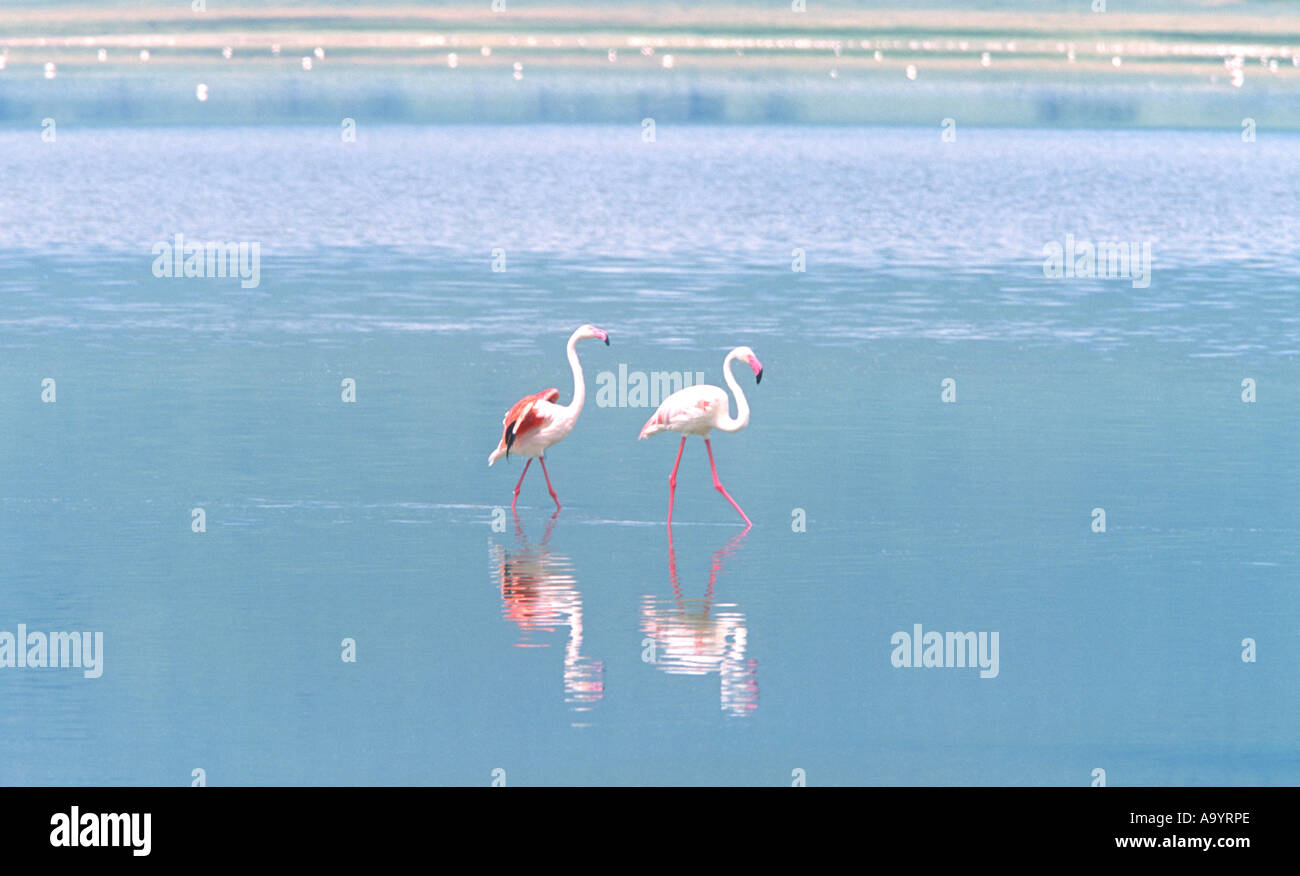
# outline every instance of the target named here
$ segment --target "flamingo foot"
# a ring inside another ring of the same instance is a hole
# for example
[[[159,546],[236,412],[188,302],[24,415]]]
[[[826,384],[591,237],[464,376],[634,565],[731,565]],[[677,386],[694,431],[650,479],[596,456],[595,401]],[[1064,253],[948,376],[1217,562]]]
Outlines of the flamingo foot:
[[[526,461],[526,462],[522,473],[513,491],[512,512],[517,513],[516,509],[517,501],[524,478],[531,463],[531,458]]]
[[[562,510],[562,506],[558,499],[557,495],[549,479],[549,474],[547,471],[544,456],[539,458],[545,476],[548,489],[551,497],[555,503],[556,507],[556,515]]]
[[[745,531],[752,527],[752,523],[745,513],[720,483],[715,483],[714,485],[730,503],[740,515],[746,524]]]
[[[686,436],[682,436],[673,470],[670,476],[670,494],[668,510],[667,525],[669,529],[669,537],[671,542],[671,525],[678,470],[686,442]]]
[[[723,486],[720,481],[717,474],[711,449],[711,445],[709,439],[705,438],[705,442],[708,453],[713,479],[713,485],[728,501],[739,514],[745,522],[746,526],[746,532],[752,525],[752,523],[745,513],[734,499],[730,495]]]

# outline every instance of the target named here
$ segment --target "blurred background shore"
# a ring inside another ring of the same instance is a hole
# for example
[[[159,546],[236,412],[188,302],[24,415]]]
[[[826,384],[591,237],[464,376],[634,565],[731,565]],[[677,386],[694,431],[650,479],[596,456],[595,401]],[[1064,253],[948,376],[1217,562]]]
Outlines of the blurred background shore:
[[[948,117],[968,126],[1240,128],[1245,117],[1271,130],[1300,130],[1300,17],[1292,4],[1261,1],[1231,3],[1110,3],[1106,12],[1094,12],[1092,0],[958,4],[957,11],[918,4],[845,4],[809,0],[803,13],[788,3],[613,4],[599,3],[534,4],[509,0],[495,13],[490,0],[470,4],[292,3],[234,6],[217,2],[10,3],[0,13],[0,125],[25,127],[53,117],[61,124],[215,124],[381,122],[387,123],[642,122],[938,125]]]

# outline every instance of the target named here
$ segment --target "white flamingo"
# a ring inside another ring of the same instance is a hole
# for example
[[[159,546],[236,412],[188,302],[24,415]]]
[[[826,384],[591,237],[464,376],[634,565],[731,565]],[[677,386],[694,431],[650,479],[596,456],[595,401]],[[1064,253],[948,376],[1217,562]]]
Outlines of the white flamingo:
[[[724,390],[714,385],[699,385],[688,387],[670,395],[644,425],[639,436],[639,440],[665,430],[683,434],[670,480],[670,496],[667,523],[671,527],[676,478],[687,436],[700,434],[706,445],[715,488],[726,498],[745,521],[747,530],[752,524],[748,517],[723,486],[718,478],[708,435],[713,428],[728,432],[737,432],[748,426],[750,410],[746,399],[729,368],[734,359],[744,359],[754,371],[757,383],[761,382],[763,367],[749,346],[734,348],[725,358],[723,364],[724,379],[736,399],[737,417],[729,416],[729,398]]]
[[[526,396],[513,405],[505,415],[501,440],[489,457],[489,467],[502,457],[513,453],[527,458],[523,471],[514,489],[512,511],[515,507],[522,483],[533,458],[540,459],[549,492],[556,505],[556,514],[562,507],[547,473],[544,455],[545,451],[565,438],[574,427],[585,403],[585,381],[576,350],[576,343],[583,339],[597,339],[609,344],[608,332],[587,324],[576,329],[567,342],[566,353],[573,375],[574,387],[572,400],[568,406],[557,404],[560,392],[555,388],[549,388],[533,395]]]

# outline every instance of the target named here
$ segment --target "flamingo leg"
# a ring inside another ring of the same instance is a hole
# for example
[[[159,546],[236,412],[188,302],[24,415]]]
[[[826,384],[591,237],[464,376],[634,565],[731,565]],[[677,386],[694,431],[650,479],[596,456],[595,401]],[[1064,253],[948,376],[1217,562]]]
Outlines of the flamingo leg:
[[[745,521],[747,530],[752,525],[751,521],[740,507],[724,488],[718,477],[709,439],[705,438],[706,450],[707,448],[713,479],[713,485],[730,503]]]
[[[545,463],[544,455],[539,457],[546,481],[549,493],[556,505],[556,514],[560,511],[562,507],[558,500],[557,495],[551,484]]]
[[[669,536],[671,544],[671,525],[672,515],[675,493],[676,482],[678,470],[686,442],[686,436],[683,436],[681,441],[673,470],[670,476],[670,498],[669,502],[667,523],[669,528]]]
[[[526,462],[522,473],[514,489],[512,505],[512,512],[514,512],[522,483],[529,467],[531,463],[531,457]]]

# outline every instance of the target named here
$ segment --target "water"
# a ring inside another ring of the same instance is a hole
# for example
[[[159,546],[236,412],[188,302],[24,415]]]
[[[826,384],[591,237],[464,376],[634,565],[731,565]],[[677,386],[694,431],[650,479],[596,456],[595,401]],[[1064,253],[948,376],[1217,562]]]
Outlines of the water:
[[[810,783],[1085,784],[1103,767],[1109,784],[1293,784],[1300,780],[1295,697],[1300,329],[1297,320],[1300,137],[1203,133],[967,130],[943,144],[933,130],[710,127],[663,130],[651,145],[621,127],[369,128],[350,146],[331,128],[61,130],[54,145],[27,133],[0,132],[0,603],[0,630],[103,630],[103,677],[67,670],[0,670],[0,783],[182,785],[201,767],[212,784],[488,783],[503,768],[510,784],[786,783],[802,768]],[[713,441],[720,477],[756,524],[748,533],[712,486],[703,447],[693,438],[682,461],[671,546],[663,523],[676,438],[634,439],[651,409],[596,405],[599,372],[699,371],[717,385],[725,352],[749,344],[767,366],[762,384],[735,370],[753,409],[749,429]],[[590,395],[577,429],[547,460],[564,509],[557,519],[535,466],[510,517],[518,459],[486,467],[505,409],[522,394],[571,384],[562,345],[583,321],[609,329],[612,345],[580,344]],[[1152,243],[1150,287],[1116,279],[1046,280],[1042,247],[1066,236]],[[152,245],[175,235],[261,243],[261,281],[154,278]],[[999,632],[999,671],[893,668],[891,636],[920,622],[926,630]],[[57,402],[41,403],[43,378],[56,379]],[[205,509],[207,532],[191,532],[193,508]],[[1240,659],[1246,637],[1257,641],[1258,662]],[[943,379],[955,379],[956,402],[941,402]],[[805,250],[807,272],[791,271],[794,248]],[[342,661],[343,639],[355,639],[357,662]],[[341,401],[345,378],[356,380],[356,403]]]

